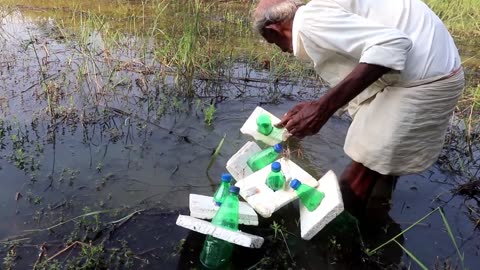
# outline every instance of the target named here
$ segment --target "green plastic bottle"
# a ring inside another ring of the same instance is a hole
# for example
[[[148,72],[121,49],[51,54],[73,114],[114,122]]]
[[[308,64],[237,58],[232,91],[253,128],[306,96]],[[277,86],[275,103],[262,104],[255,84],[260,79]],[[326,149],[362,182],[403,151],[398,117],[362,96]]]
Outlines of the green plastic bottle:
[[[269,115],[263,113],[259,115],[256,120],[257,126],[257,131],[262,134],[267,136],[271,134],[273,130],[273,126]]]
[[[238,200],[239,187],[231,186],[229,192],[224,201],[212,220],[212,224],[228,229],[235,231],[239,230],[238,229],[239,211],[239,198]]]
[[[268,175],[266,181],[266,185],[270,188],[275,191],[283,189],[285,184],[285,177],[283,173],[281,171],[281,164],[278,162],[273,162],[271,166],[271,171]]]
[[[213,199],[216,205],[219,206],[222,204],[227,195],[228,195],[231,184],[232,176],[227,173],[223,173],[221,177],[221,182],[218,188],[213,197]]]
[[[258,153],[254,155],[247,160],[247,164],[252,171],[255,172],[265,167],[273,162],[278,159],[279,156],[283,149],[281,144],[276,144],[272,147],[269,147]]]
[[[226,269],[234,249],[234,244],[214,237],[209,234],[206,238],[200,257],[200,261],[205,268],[212,269]],[[239,202],[238,198],[239,188],[235,186],[231,186],[228,194],[216,214],[212,220],[212,224],[235,231],[238,231],[239,210]]]
[[[293,179],[290,183],[290,187],[294,189],[299,197],[303,205],[310,211],[314,211],[321,203],[325,196],[326,195],[322,192],[305,184],[302,184],[299,180],[295,179]]]
[[[203,266],[208,269],[227,269],[228,264],[230,263],[230,259],[234,248],[234,244],[214,237],[210,235],[208,235],[204,243],[202,251],[200,257],[200,261]]]

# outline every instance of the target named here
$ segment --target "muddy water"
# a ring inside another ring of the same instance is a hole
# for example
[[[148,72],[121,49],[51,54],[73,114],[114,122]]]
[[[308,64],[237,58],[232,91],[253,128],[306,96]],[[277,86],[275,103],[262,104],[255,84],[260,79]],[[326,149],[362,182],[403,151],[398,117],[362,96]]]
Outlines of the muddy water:
[[[188,214],[188,193],[211,195],[229,157],[251,138],[241,134],[239,128],[256,106],[260,105],[277,115],[281,115],[299,100],[322,94],[321,88],[313,82],[305,84],[282,82],[270,83],[268,72],[253,69],[242,63],[234,63],[231,72],[233,79],[221,82],[195,81],[198,92],[194,99],[173,96],[174,77],[160,78],[125,69],[109,77],[109,58],[99,57],[85,63],[85,51],[74,44],[53,38],[52,28],[48,21],[40,23],[19,13],[13,13],[2,21],[2,46],[0,107],[2,115],[0,173],[0,241],[18,239],[17,245],[10,242],[0,249],[2,259],[15,245],[16,265],[13,269],[30,269],[35,263],[42,244],[46,245],[48,257],[59,252],[67,242],[79,241],[96,244],[103,243],[107,250],[127,246],[133,252],[133,269],[185,269],[197,267],[203,236],[175,226],[175,221],[179,213]],[[441,170],[442,164],[436,164],[422,174],[401,177],[394,187],[378,187],[377,200],[371,203],[372,223],[361,225],[362,240],[341,232],[330,226],[311,241],[303,241],[299,237],[297,204],[288,205],[269,220],[262,219],[259,228],[242,227],[243,231],[265,236],[266,242],[261,250],[236,249],[232,268],[284,269],[288,267],[311,269],[390,269],[418,267],[396,244],[387,245],[377,256],[368,257],[361,251],[366,248],[372,249],[395,235],[438,206],[442,206],[469,270],[480,267],[480,242],[468,209],[478,209],[478,204],[451,193],[460,177]],[[350,160],[341,149],[349,123],[348,118],[333,117],[319,133],[291,147],[303,150],[303,157],[291,156],[295,161],[317,178],[332,169],[338,176]],[[435,213],[403,236],[399,242],[431,269],[437,261],[458,264],[458,257],[439,214]],[[47,228],[85,213],[104,210],[96,225],[76,224],[75,220],[49,230],[31,233],[27,230]],[[226,139],[219,156],[207,174],[206,169],[216,146],[224,135]],[[212,102],[217,104],[211,127],[204,123],[204,110]],[[283,225],[287,237],[285,241],[270,228],[273,221]],[[62,262],[79,255],[77,248],[58,257]],[[93,33],[89,43],[102,49],[102,39]],[[137,210],[143,211],[122,222],[115,222]],[[117,52],[122,59],[136,59],[128,53]],[[55,118],[50,113],[51,106],[55,112]],[[391,197],[385,190],[393,190]],[[251,80],[235,80],[247,77]],[[42,76],[47,83],[42,85]]]

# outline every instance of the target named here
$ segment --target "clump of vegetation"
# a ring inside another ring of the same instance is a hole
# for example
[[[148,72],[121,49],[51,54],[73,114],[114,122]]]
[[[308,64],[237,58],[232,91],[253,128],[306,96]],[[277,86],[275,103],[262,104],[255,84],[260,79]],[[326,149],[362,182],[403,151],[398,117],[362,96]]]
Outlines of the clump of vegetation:
[[[16,263],[17,255],[16,250],[16,246],[14,245],[9,248],[6,256],[4,257],[3,262],[3,266],[4,266],[6,270],[13,270]]]
[[[289,239],[289,234],[285,225],[274,221],[273,222],[270,227],[271,230],[269,236],[267,236],[268,241],[268,248],[266,248],[264,256],[257,262],[248,269],[290,269],[296,267],[296,263],[294,259],[290,250],[288,239]]]
[[[428,6],[436,13],[455,35],[461,35],[470,36],[471,34],[480,35],[480,26],[479,22],[480,14],[480,1],[476,0],[460,0],[456,1],[434,0],[425,0]]]
[[[210,126],[212,123],[216,109],[215,106],[215,104],[210,104],[209,106],[203,109],[204,113],[204,120],[207,125]]]
[[[106,249],[102,243],[96,245],[89,243],[78,242],[78,241],[69,245],[64,249],[42,262],[37,262],[35,269],[47,270],[58,269],[85,269],[89,270],[108,269],[132,269],[133,265],[134,255],[132,251],[126,245],[123,241],[120,248]],[[76,250],[77,256],[63,260],[56,259],[68,253]]]

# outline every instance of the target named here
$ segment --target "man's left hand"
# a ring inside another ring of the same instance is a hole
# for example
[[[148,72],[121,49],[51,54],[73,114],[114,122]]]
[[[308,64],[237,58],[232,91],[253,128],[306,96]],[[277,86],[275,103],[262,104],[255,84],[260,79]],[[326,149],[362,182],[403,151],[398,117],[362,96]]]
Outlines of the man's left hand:
[[[300,138],[316,134],[333,114],[327,107],[322,100],[303,102],[296,105],[284,115],[280,122],[276,126],[281,128],[284,127],[294,136]]]

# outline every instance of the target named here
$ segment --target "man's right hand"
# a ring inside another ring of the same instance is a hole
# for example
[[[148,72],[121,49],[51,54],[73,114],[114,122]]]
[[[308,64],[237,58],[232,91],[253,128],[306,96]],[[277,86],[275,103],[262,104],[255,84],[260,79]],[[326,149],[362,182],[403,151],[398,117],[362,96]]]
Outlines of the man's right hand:
[[[284,115],[280,122],[275,126],[277,127],[284,128],[295,137],[302,138],[318,133],[319,131],[328,120],[332,116],[335,111],[331,112],[325,102],[321,99],[315,101],[303,102],[296,105]]]

